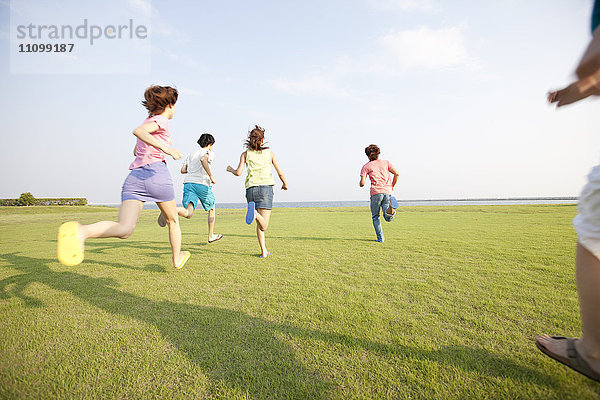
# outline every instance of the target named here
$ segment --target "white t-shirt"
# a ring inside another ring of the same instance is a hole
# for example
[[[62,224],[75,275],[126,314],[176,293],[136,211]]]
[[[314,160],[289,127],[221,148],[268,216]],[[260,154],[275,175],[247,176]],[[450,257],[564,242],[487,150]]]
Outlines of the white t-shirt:
[[[189,155],[183,164],[187,166],[187,174],[185,174],[184,183],[195,183],[207,186],[212,186],[211,180],[202,164],[201,159],[204,155],[208,154],[208,164],[210,166],[215,157],[215,153],[205,148],[200,148]]]

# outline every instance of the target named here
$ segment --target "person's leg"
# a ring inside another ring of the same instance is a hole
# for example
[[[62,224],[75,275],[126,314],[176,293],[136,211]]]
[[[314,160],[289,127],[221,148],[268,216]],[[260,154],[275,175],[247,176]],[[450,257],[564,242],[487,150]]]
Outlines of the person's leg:
[[[216,208],[215,203],[216,203],[214,195],[212,191],[212,187],[203,185],[198,185],[199,190],[198,194],[200,203],[204,210],[208,212],[208,242],[211,243],[215,241],[220,239],[223,235],[215,235],[214,231],[216,216]]]
[[[79,233],[82,243],[89,238],[106,238],[113,237],[125,239],[129,237],[133,233],[143,206],[143,202],[136,200],[126,200],[121,203],[119,213],[118,222],[110,221],[104,221],[88,225],[80,225]]]
[[[383,199],[381,205],[384,219],[386,222],[390,222],[394,220],[395,211],[392,206],[391,203],[391,195],[387,194],[384,194]]]
[[[194,206],[190,203],[189,203],[187,208],[180,207],[176,207],[177,212],[179,216],[189,219],[193,216],[194,210]],[[165,215],[161,212],[158,217],[157,222],[160,227],[165,227],[167,224],[166,220]]]
[[[216,239],[216,235],[214,235],[214,228],[215,224],[216,214],[215,208],[213,208],[208,211],[208,242],[212,241]]]
[[[576,277],[580,304],[580,308],[582,323],[582,337],[575,345],[594,370],[600,372],[600,313],[597,311],[600,310],[600,260],[596,257],[582,245],[578,244],[577,250],[576,267]]]
[[[186,208],[181,207],[177,207],[177,211],[179,216],[189,219],[193,216],[195,209],[193,204],[189,203]]]
[[[59,261],[65,265],[70,266],[76,266],[84,260],[85,244],[87,238],[97,238],[116,237],[124,239],[130,236],[136,226],[141,210],[143,202],[135,200],[124,200],[119,210],[119,217],[118,222],[110,221],[103,221],[88,225],[83,225],[76,221],[66,222],[60,226],[58,234],[57,253]]]
[[[166,223],[169,229],[169,238],[172,250],[172,260],[175,268],[179,268],[182,261],[187,255],[187,252],[181,252],[181,232],[175,200],[172,200],[167,202],[156,202],[157,205],[165,217]]]
[[[185,218],[190,219],[193,215],[198,198],[196,191],[194,189],[194,184],[190,183],[184,183],[184,186],[182,200],[182,205],[186,207],[176,207],[178,215]],[[158,218],[157,222],[159,226],[164,227],[167,225],[165,215],[161,212]]]
[[[582,337],[575,342],[575,346],[578,352],[595,372],[600,373],[600,314],[598,311],[600,307],[600,261],[588,250],[578,242],[577,248],[576,265],[576,278],[579,297],[581,318],[582,322]],[[555,339],[547,335],[536,336],[536,340],[551,352],[565,358],[567,357],[567,344],[565,340]]]
[[[267,209],[263,209],[259,208],[256,213],[257,231],[257,236],[259,244],[261,248],[261,253],[262,257],[266,257],[269,253],[266,247],[265,232],[268,227],[270,218],[271,210]]]
[[[375,231],[377,237],[377,241],[382,242],[384,241],[384,238],[381,225],[380,218],[380,210],[382,198],[383,197],[380,193],[376,195],[371,195],[370,202],[370,207],[372,215],[372,221]]]
[[[394,194],[390,194],[388,200],[389,200],[389,204],[387,209],[386,212],[389,215],[394,216],[396,212],[396,208],[400,207],[399,206],[397,199],[392,195]],[[393,220],[393,216],[392,219],[389,221]]]

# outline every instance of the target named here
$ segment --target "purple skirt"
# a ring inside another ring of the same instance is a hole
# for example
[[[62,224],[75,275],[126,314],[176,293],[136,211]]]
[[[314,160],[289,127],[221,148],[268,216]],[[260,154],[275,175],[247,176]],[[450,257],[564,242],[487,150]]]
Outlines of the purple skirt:
[[[142,166],[138,168],[133,169],[127,177],[122,187],[121,197],[121,201],[130,200],[136,200],[144,202],[148,201],[155,202],[167,202],[175,199],[173,185],[171,177],[165,162],[161,161]]]

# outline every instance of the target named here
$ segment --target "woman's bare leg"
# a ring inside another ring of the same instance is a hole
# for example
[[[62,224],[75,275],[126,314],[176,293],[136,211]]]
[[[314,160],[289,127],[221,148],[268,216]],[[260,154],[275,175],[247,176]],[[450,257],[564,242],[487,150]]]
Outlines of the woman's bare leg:
[[[135,200],[126,200],[121,203],[119,213],[118,222],[110,221],[103,221],[88,225],[80,225],[79,233],[82,244],[89,238],[106,238],[113,237],[125,239],[129,237],[133,233],[141,212],[143,204],[143,202]]]
[[[268,253],[266,246],[265,233],[268,227],[270,218],[271,210],[265,209],[257,209],[256,215],[257,229],[257,236],[259,244],[261,248],[262,257],[266,257]]]
[[[172,258],[174,267],[177,267],[185,255],[181,250],[181,232],[175,200],[167,202],[158,202],[157,204],[165,218],[166,223],[169,229],[169,238],[172,250]]]

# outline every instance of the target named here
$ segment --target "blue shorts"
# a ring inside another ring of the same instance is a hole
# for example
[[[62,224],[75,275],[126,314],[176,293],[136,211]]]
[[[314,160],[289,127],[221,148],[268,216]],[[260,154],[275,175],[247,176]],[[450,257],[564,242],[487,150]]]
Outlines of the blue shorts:
[[[273,199],[273,186],[254,186],[246,189],[246,198],[248,202],[253,201],[255,202],[255,209],[272,209]]]
[[[130,200],[136,200],[144,202],[148,201],[157,202],[166,202],[174,200],[175,198],[172,180],[165,162],[161,161],[149,164],[131,170],[122,187],[121,197],[121,201]]]
[[[192,203],[195,210],[197,202],[199,199],[205,211],[209,211],[215,207],[215,198],[211,187],[205,185],[194,183],[187,182],[189,183],[184,183],[183,195],[183,199],[182,203],[184,208],[187,208],[188,204]]]

